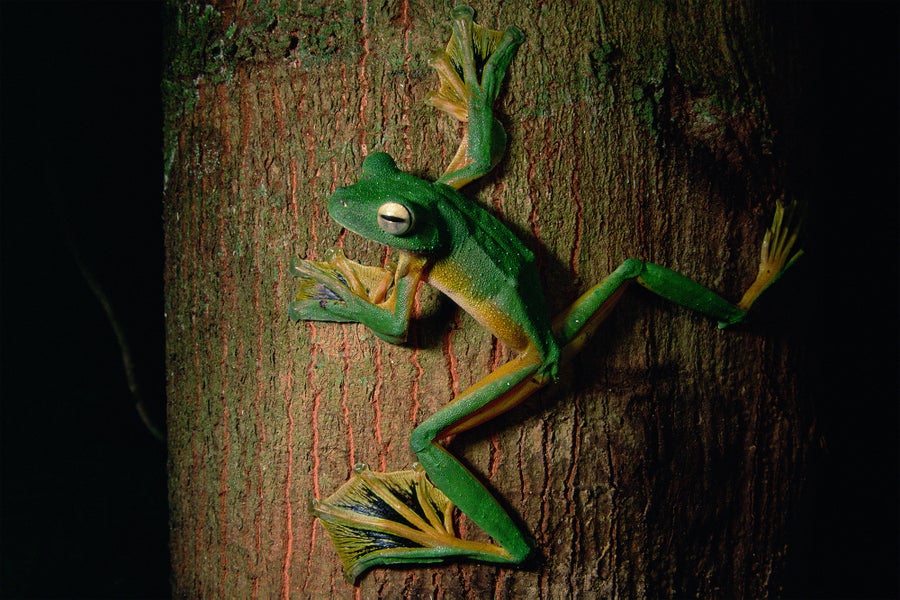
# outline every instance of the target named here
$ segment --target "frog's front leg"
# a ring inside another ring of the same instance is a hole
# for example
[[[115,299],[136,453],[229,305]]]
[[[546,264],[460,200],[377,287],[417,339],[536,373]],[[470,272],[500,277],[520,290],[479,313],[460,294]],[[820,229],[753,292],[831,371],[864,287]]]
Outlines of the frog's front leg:
[[[491,30],[473,22],[474,11],[469,6],[458,6],[452,10],[453,34],[445,50],[436,53],[430,60],[430,65],[438,74],[441,87],[425,101],[467,125],[456,155],[438,182],[458,188],[490,171],[502,157],[506,144],[506,135],[502,126],[493,116],[493,105],[499,94],[502,82],[517,48],[525,40],[521,29],[509,25],[504,31]]]
[[[300,279],[300,285],[294,300],[289,306],[289,316],[293,321],[305,320],[335,322],[354,322],[364,324],[380,337],[392,343],[405,341],[414,296],[423,271],[424,261],[406,253],[401,253],[396,265],[391,268],[365,266],[350,260],[338,249],[332,249],[326,256],[326,261],[297,260],[291,267],[292,274]]]

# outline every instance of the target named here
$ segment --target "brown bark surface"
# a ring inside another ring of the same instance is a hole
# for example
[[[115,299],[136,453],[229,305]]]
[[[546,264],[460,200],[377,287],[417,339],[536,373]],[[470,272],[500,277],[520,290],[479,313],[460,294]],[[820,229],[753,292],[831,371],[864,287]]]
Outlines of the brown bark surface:
[[[408,171],[430,178],[438,176],[457,148],[459,128],[422,102],[436,82],[425,61],[449,37],[446,2],[305,2],[278,10],[243,2],[171,2],[168,43],[165,222],[170,481],[173,587],[176,597],[549,598],[763,597],[775,591],[785,550],[785,529],[806,457],[808,426],[795,373],[803,357],[793,342],[763,320],[731,331],[634,289],[559,383],[495,422],[453,440],[451,449],[488,483],[535,540],[539,560],[521,570],[474,564],[369,572],[354,587],[345,581],[329,538],[309,513],[309,502],[337,489],[358,461],[389,470],[408,468],[415,459],[406,445],[413,427],[508,358],[510,354],[473,320],[428,289],[422,292],[408,346],[387,345],[361,326],[288,322],[287,307],[296,286],[288,271],[292,257],[320,258],[335,243],[360,262],[382,263],[386,250],[341,229],[326,214],[326,200],[335,187],[355,182],[365,155],[386,150]],[[498,112],[510,136],[508,155],[491,176],[464,189],[465,195],[492,208],[538,254],[548,303],[556,312],[630,256],[664,264],[736,300],[755,275],[758,247],[780,189],[777,135],[766,96],[773,82],[763,13],[754,2],[539,3],[513,0],[476,3],[477,19],[486,26],[517,24],[528,37],[513,63]],[[461,532],[481,535],[461,518]]]

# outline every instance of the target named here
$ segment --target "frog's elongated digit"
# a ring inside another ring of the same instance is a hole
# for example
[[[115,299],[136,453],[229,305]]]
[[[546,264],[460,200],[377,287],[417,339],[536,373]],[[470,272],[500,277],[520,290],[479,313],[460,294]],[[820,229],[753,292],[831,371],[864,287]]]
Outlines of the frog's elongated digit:
[[[478,426],[517,405],[532,393],[557,379],[559,363],[575,356],[633,283],[687,308],[706,314],[724,327],[742,321],[756,298],[800,256],[792,210],[777,206],[773,223],[764,240],[757,279],[736,306],[690,279],[661,266],[630,258],[552,321],[548,317],[533,254],[494,216],[459,193],[458,188],[492,170],[505,149],[506,135],[491,110],[512,59],[524,36],[515,26],[498,32],[475,24],[471,8],[458,6],[452,13],[453,33],[449,44],[430,61],[441,82],[427,102],[467,125],[459,150],[438,182],[430,182],[402,172],[388,154],[374,153],[364,160],[360,182],[336,191],[328,203],[331,216],[348,230],[395,249],[396,262],[386,267],[370,267],[348,260],[339,249],[328,254],[324,261],[299,260],[291,267],[301,284],[289,311],[291,319],[362,323],[388,342],[405,340],[415,293],[421,281],[441,290],[518,355],[469,388],[414,430],[410,443],[419,465],[408,471],[374,473],[362,464],[336,493],[316,503],[313,510],[330,534],[349,578],[355,578],[371,567],[468,559],[504,564],[520,564],[533,551],[528,537],[478,479],[441,445],[445,438]],[[465,540],[456,535],[451,517],[455,505],[494,540],[494,544]]]

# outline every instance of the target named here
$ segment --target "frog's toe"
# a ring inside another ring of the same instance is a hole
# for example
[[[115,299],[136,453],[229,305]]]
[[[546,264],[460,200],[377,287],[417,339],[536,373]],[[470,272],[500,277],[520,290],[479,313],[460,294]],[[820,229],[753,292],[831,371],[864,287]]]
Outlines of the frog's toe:
[[[425,102],[433,107],[446,113],[461,122],[468,122],[468,100],[469,94],[458,73],[452,64],[450,58],[445,51],[438,51],[429,60],[429,66],[435,70],[439,78],[440,85],[439,89],[431,92],[426,97]]]

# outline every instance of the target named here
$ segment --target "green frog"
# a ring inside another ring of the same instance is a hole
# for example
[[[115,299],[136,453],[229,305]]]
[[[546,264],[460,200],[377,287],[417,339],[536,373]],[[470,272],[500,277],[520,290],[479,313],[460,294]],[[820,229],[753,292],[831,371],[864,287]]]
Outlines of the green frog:
[[[466,124],[460,147],[442,176],[434,183],[401,171],[389,155],[375,152],[364,160],[361,177],[357,184],[335,190],[327,208],[337,223],[366,238],[394,248],[397,262],[389,267],[362,266],[333,249],[322,262],[299,260],[292,266],[301,286],[288,311],[293,320],[362,323],[387,342],[404,342],[416,291],[421,281],[438,288],[516,353],[515,357],[466,390],[415,429],[409,443],[419,462],[410,470],[378,474],[359,464],[350,480],[329,497],[315,503],[314,512],[328,531],[351,580],[373,566],[440,562],[461,559],[514,565],[525,561],[533,550],[530,540],[482,483],[441,444],[442,440],[479,425],[516,406],[535,391],[558,378],[560,364],[576,354],[633,282],[684,307],[706,314],[725,327],[741,322],[756,298],[800,256],[788,211],[780,203],[764,240],[758,276],[739,303],[732,304],[696,282],[659,265],[630,258],[553,320],[549,317],[533,253],[499,220],[457,190],[489,172],[498,162],[506,147],[506,133],[492,112],[504,78],[524,34],[513,25],[499,32],[475,24],[471,7],[459,6],[452,10],[452,36],[445,50],[430,60],[441,84],[426,102]],[[452,519],[454,505],[493,538],[494,543],[465,540],[455,534]]]

